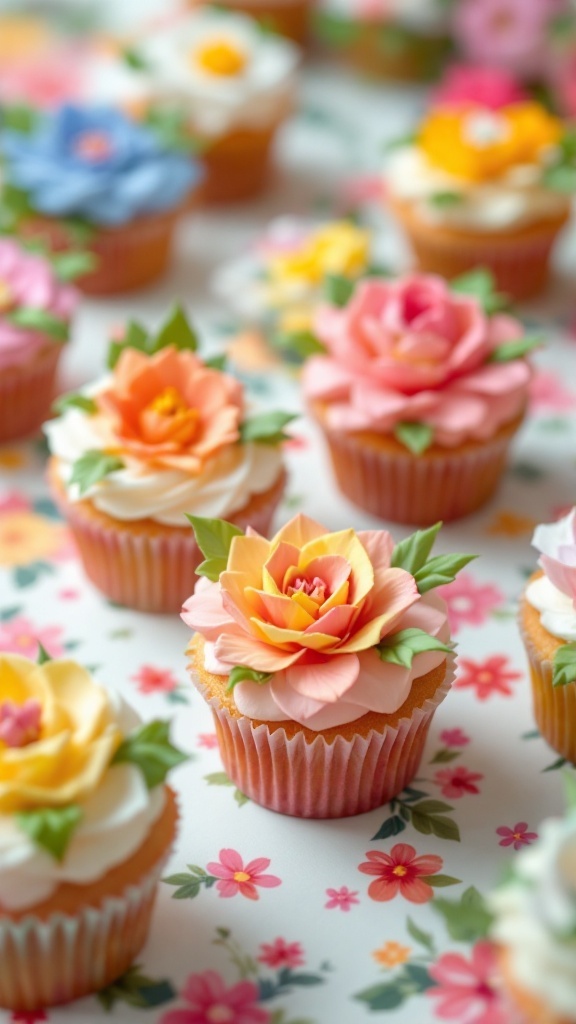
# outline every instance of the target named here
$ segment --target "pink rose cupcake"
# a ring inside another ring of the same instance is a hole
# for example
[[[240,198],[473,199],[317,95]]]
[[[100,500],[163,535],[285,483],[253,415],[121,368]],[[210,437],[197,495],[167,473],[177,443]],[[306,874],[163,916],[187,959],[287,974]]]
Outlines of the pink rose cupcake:
[[[449,286],[441,277],[413,274],[396,280],[368,279],[354,286],[346,306],[319,308],[315,324],[316,335],[326,348],[326,354],[310,358],[304,370],[304,395],[327,440],[338,484],[347,497],[374,515],[399,522],[425,524],[458,518],[474,511],[491,497],[503,472],[508,447],[525,414],[531,370],[523,355],[536,341],[524,337],[520,322],[505,313],[490,313],[498,304],[489,276],[478,271]]]
[[[244,534],[226,523],[195,519],[196,538],[208,557],[217,548],[221,554],[204,563],[199,571],[213,582],[201,581],[182,611],[183,620],[197,632],[190,646],[192,679],[213,710],[224,769],[241,791],[266,808],[301,817],[332,818],[359,814],[387,802],[408,785],[417,771],[431,718],[451,685],[453,660],[445,604],[432,591],[438,584],[438,558],[430,557],[439,524],[396,545],[388,532],[343,530],[333,533],[304,515],[296,516],[269,541],[250,529]],[[446,583],[471,559],[467,555],[441,556]]]
[[[56,374],[64,343],[68,340],[71,320],[77,301],[75,289],[57,279],[55,270],[47,260],[27,251],[11,238],[1,238],[0,243],[0,442],[16,439],[34,432],[48,416],[55,391]]]

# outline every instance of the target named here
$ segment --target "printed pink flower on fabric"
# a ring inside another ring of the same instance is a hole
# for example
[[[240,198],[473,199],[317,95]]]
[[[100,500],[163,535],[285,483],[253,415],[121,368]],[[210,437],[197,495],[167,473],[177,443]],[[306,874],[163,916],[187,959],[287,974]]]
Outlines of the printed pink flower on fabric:
[[[505,69],[489,65],[457,64],[448,68],[441,82],[433,94],[432,100],[433,106],[454,107],[476,105],[492,110],[497,110],[515,103],[523,102],[528,99],[528,95],[514,76]]]
[[[30,501],[24,493],[17,491],[12,491],[0,495],[0,513],[4,513],[24,511],[28,512],[32,511],[32,506]]]
[[[272,968],[281,968],[283,967],[294,968],[305,964],[305,959],[304,952],[300,943],[296,942],[288,943],[282,938],[278,938],[272,943],[264,943],[260,944],[260,953],[257,958],[259,962],[263,963]]]
[[[546,576],[557,589],[570,598],[576,608],[576,506],[568,514],[555,523],[539,525],[536,529],[531,543],[540,553],[539,563]]]
[[[375,901],[388,901],[399,895],[414,903],[420,904],[429,901],[434,895],[433,889],[426,880],[428,876],[438,873],[444,864],[442,858],[436,855],[416,856],[416,849],[409,844],[399,843],[394,846],[389,854],[378,851],[368,851],[366,855],[369,861],[360,864],[358,868],[362,873],[377,876],[376,880],[370,883],[367,894]]]
[[[481,791],[476,784],[484,778],[483,774],[471,772],[463,766],[458,766],[451,768],[447,768],[437,771],[433,779],[436,784],[440,786],[442,795],[450,799],[457,799],[467,794],[477,794]]]
[[[212,970],[208,970],[202,973],[190,975],[180,994],[188,1005],[184,1008],[172,1010],[162,1016],[159,1024],[269,1024],[271,1016],[267,1010],[258,1005],[260,991],[254,982],[245,979],[228,988],[220,974]]]
[[[510,684],[523,678],[522,673],[509,669],[509,659],[503,655],[494,655],[482,662],[478,662],[464,658],[459,659],[459,674],[455,684],[455,689],[474,688],[476,699],[483,701],[494,695],[509,697],[513,695],[514,691]]]
[[[487,317],[475,298],[451,291],[446,281],[434,275],[411,275],[394,280],[371,278],[359,281],[348,304],[344,308],[321,307],[315,317],[315,332],[329,353],[311,358],[304,367],[303,386],[307,400],[325,402],[327,426],[350,432],[366,430],[389,434],[401,422],[424,422],[432,429],[435,442],[450,448],[470,438],[485,439],[494,435],[501,425],[520,415],[526,403],[531,370],[524,358],[503,362],[489,361],[491,353],[501,344],[524,334],[521,323],[506,314]]]
[[[59,626],[36,627],[29,619],[21,616],[16,617],[0,623],[0,651],[21,655],[36,660],[40,644],[53,659],[65,655],[65,649],[60,640],[63,633],[63,628]]]
[[[140,692],[144,694],[161,693],[169,693],[174,691],[178,685],[178,681],[170,669],[162,669],[147,665],[143,665],[135,674],[130,677],[137,685]]]
[[[520,850],[524,845],[529,845],[538,838],[538,833],[528,831],[528,823],[524,822],[517,822],[512,829],[505,826],[501,826],[496,829],[496,833],[502,837],[499,843],[500,846],[505,847],[513,845],[514,850]]]
[[[215,884],[220,896],[227,898],[239,894],[253,900],[260,899],[256,887],[271,888],[281,884],[281,879],[274,875],[262,873],[270,864],[269,858],[257,858],[244,865],[240,854],[233,849],[223,848],[219,853],[220,860],[216,862],[210,862],[207,866],[207,871],[220,880]]]
[[[505,68],[515,74],[532,75],[542,70],[545,59],[547,28],[555,12],[559,7],[557,0],[461,0],[454,9],[453,28],[459,47],[469,59],[475,62]]]
[[[462,729],[458,728],[446,729],[440,733],[440,739],[447,748],[457,748],[465,746],[470,742],[470,737],[464,733]]]
[[[497,959],[496,948],[491,942],[482,940],[473,947],[470,959],[459,953],[445,953],[430,968],[430,975],[438,985],[427,990],[426,995],[436,1001],[433,1013],[442,1020],[456,1021],[460,1024],[510,1024],[510,1019],[496,984],[497,972]]]
[[[478,584],[471,574],[462,572],[453,583],[438,588],[436,592],[441,595],[446,602],[451,631],[455,633],[464,625],[480,626],[486,622],[494,610],[504,604],[506,599],[502,591],[493,584]]]
[[[339,909],[345,912],[349,912],[352,906],[359,904],[358,891],[351,891],[347,886],[343,886],[338,889],[330,888],[326,889],[326,894],[329,898],[325,905],[325,909]]]
[[[576,392],[569,390],[559,376],[555,372],[539,370],[534,375],[529,387],[530,399],[530,411],[535,412],[545,412],[554,413],[574,411],[576,407]]]
[[[207,749],[214,749],[218,747],[218,739],[216,733],[199,733],[197,739],[197,746]]]

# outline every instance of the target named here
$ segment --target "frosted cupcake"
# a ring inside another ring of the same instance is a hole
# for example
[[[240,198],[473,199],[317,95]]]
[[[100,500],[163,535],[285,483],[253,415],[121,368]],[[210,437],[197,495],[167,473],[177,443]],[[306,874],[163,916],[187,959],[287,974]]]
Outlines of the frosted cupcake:
[[[95,257],[95,268],[78,281],[85,293],[101,295],[123,292],[149,284],[165,271],[170,257],[174,228],[202,174],[187,152],[168,149],[149,128],[135,124],[120,112],[107,107],[64,106],[52,115],[41,117],[28,133],[8,129],[0,135],[0,149],[4,166],[3,206],[15,206],[21,235],[46,238],[54,249],[65,249],[76,243],[79,235]]]
[[[284,436],[281,428],[293,417],[282,413],[253,413],[246,411],[242,386],[237,380],[203,362],[196,353],[196,337],[178,309],[154,336],[137,324],[129,324],[124,340],[111,346],[112,374],[77,394],[64,398],[62,415],[45,426],[52,457],[49,472],[54,495],[74,535],[88,577],[110,600],[142,611],[177,612],[194,585],[196,567],[201,558],[185,515],[226,516],[242,527],[252,522],[264,534],[269,529],[271,518],[283,492],[285,477],[280,449]]]
[[[293,110],[295,95],[295,78],[299,57],[299,50],[287,41],[266,33],[251,18],[207,7],[202,7],[170,25],[156,30],[140,42],[137,51],[146,76],[154,82],[158,102],[175,105],[185,113],[190,132],[199,147],[206,173],[202,196],[209,202],[242,199],[259,193],[266,183],[270,169],[273,144],[279,128]]]
[[[26,250],[12,238],[0,238],[0,442],[23,437],[37,430],[49,414],[56,387],[57,369],[64,346],[69,337],[71,319],[77,303],[77,294],[72,287],[58,278],[57,271],[65,273],[66,265],[57,261],[53,266],[45,259]]]
[[[489,312],[498,304],[488,276],[477,273],[454,283],[452,289],[439,277],[428,275],[405,276],[394,280],[370,278],[352,287],[350,298],[343,307],[319,307],[315,322],[315,337],[325,346],[326,354],[310,357],[303,372],[303,394],[327,441],[338,485],[350,500],[375,515],[398,522],[424,524],[461,517],[475,511],[492,496],[504,470],[508,447],[525,414],[531,370],[524,356],[535,340],[524,337],[520,323],[507,314]]]
[[[564,819],[550,819],[543,823],[538,841],[516,855],[510,868],[509,879],[490,898],[490,907],[496,917],[491,934],[501,947],[503,985],[526,1024],[576,1024],[576,804]]]
[[[364,73],[372,76],[411,81],[431,78],[438,72],[449,51],[448,24],[448,8],[451,0],[441,0],[323,0],[315,20],[320,40]]]
[[[325,527],[300,514],[268,541],[251,529],[244,535],[227,524],[194,520],[197,540],[208,556],[218,536],[220,553],[201,570],[211,582],[201,581],[183,609],[182,618],[196,632],[189,649],[193,681],[212,708],[225,771],[243,793],[271,810],[302,817],[332,818],[358,814],[389,801],[408,784],[417,771],[431,718],[450,686],[453,671],[445,604],[432,590],[438,583],[439,559],[429,556],[440,524],[395,546],[387,531],[327,531]],[[469,556],[440,556],[448,580],[470,560]]]
[[[408,236],[419,268],[451,278],[479,265],[492,271],[498,287],[514,298],[526,298],[539,292],[546,285],[550,253],[555,240],[570,215],[570,192],[574,185],[572,142],[561,122],[536,103],[527,101],[491,110],[481,107],[434,109],[420,126],[413,142],[395,147],[388,159],[385,174],[388,202]]]
[[[542,571],[532,577],[522,597],[520,611],[520,629],[529,660],[535,717],[540,731],[549,744],[566,759],[576,764],[576,508],[556,523],[537,526],[532,543],[540,553],[539,564]]]
[[[0,1006],[24,1015],[45,1007],[79,998],[107,986],[126,971],[146,941],[158,880],[175,836],[177,815],[174,793],[163,783],[168,771],[186,758],[169,743],[166,722],[143,724],[116,693],[97,683],[75,661],[51,661],[39,666],[17,655],[0,655],[0,950]]]

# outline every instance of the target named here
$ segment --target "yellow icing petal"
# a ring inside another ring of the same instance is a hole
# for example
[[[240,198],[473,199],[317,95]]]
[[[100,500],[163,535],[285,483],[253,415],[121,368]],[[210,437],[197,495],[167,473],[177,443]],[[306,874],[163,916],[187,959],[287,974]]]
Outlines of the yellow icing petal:
[[[353,530],[350,529],[325,535],[308,543],[302,548],[299,565],[303,569],[315,558],[325,555],[340,555],[350,563],[352,570],[350,580],[350,601],[356,604],[364,598],[372,588],[374,583],[374,570],[366,550]]]

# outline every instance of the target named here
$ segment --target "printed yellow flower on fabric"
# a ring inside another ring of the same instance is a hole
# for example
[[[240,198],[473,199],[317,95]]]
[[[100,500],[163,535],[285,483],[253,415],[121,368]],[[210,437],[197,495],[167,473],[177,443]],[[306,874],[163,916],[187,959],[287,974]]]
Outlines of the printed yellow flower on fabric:
[[[515,166],[540,163],[544,154],[559,142],[564,132],[561,121],[548,113],[540,104],[533,102],[515,104],[495,111],[473,107],[465,109],[439,109],[431,112],[420,128],[418,143],[432,165],[458,178],[471,182],[481,182],[499,177]]]
[[[411,951],[410,947],[402,945],[395,941],[388,941],[381,947],[373,952],[373,958],[384,967],[391,968],[405,963],[409,958]]]
[[[106,691],[95,683],[82,667],[70,660],[52,661],[37,665],[17,655],[1,655],[0,660],[0,813],[14,813],[31,809],[64,807],[84,799],[96,790],[123,738],[115,722],[113,709]]]
[[[30,512],[17,511],[0,515],[0,566],[10,567],[28,564],[39,559],[49,558],[62,549],[66,541],[67,532],[65,527],[46,518]]]
[[[337,221],[325,225],[305,237],[301,245],[286,252],[275,254],[269,262],[268,269],[269,280],[272,285],[284,289],[303,284],[307,286],[320,284],[328,274],[356,277],[362,273],[369,261],[370,237],[368,233],[347,221]]]

